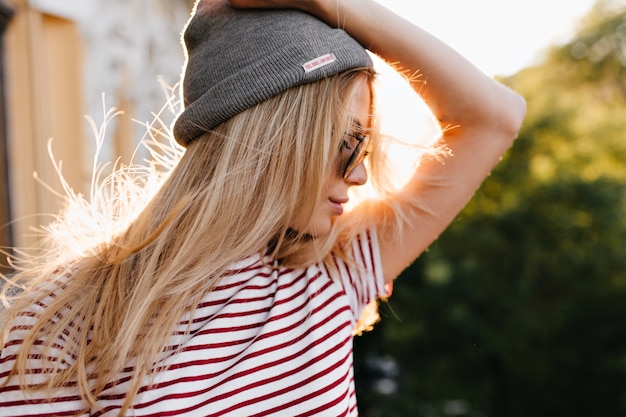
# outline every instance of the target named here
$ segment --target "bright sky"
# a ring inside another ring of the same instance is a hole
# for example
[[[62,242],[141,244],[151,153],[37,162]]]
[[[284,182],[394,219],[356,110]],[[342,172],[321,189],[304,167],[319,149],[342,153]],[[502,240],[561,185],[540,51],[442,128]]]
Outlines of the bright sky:
[[[491,75],[509,75],[533,63],[544,48],[558,42],[566,41],[574,32],[578,20],[590,10],[596,0],[432,0],[428,1],[406,0],[377,0],[381,3],[445,41],[467,57],[484,71]]]

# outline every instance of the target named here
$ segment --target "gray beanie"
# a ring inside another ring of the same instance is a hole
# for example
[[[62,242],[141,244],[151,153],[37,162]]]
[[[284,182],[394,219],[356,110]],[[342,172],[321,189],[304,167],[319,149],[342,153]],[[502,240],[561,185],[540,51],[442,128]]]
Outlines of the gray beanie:
[[[365,49],[341,29],[335,29],[306,13],[288,9],[233,9],[226,0],[198,0],[194,14],[187,25],[184,34],[187,58],[182,87],[184,110],[178,117],[173,128],[174,136],[178,143],[185,146],[201,135],[244,110],[253,106],[292,87],[316,81],[353,68],[372,66],[372,61]]]

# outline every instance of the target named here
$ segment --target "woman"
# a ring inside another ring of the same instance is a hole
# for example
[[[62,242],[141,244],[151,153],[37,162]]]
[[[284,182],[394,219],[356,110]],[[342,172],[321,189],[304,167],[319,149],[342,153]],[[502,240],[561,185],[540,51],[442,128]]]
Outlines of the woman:
[[[52,262],[17,274],[27,288],[3,317],[6,324],[0,367],[0,415],[233,415],[357,415],[352,366],[352,333],[365,306],[374,299],[387,296],[390,283],[433,242],[458,213],[516,137],[525,112],[524,100],[476,69],[446,45],[371,0],[199,0],[185,31],[187,61],[182,89],[185,108],[174,125],[174,136],[187,150],[155,197],[123,233],[69,263]],[[405,72],[419,74],[412,83],[444,128],[440,143],[446,154],[423,160],[409,182],[397,192],[384,194],[384,156],[375,117],[372,64],[365,47]],[[367,163],[373,180],[383,191],[384,198],[363,204],[344,214],[349,190],[368,181]]]

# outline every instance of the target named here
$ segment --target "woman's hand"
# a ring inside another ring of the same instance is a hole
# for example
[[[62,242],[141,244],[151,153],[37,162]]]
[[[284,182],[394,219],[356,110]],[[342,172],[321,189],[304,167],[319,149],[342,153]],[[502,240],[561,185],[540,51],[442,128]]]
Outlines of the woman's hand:
[[[316,0],[228,0],[234,8],[290,8],[308,11],[312,10],[317,2]]]
[[[229,0],[232,6],[238,8],[284,8],[289,7],[285,4],[289,1],[273,0]]]

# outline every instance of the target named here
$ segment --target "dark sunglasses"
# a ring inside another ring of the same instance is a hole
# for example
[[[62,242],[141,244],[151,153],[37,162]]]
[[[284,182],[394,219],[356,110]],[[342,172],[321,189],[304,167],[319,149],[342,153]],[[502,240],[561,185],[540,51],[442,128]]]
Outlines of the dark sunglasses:
[[[369,135],[357,132],[353,133],[347,133],[346,131],[345,135],[347,138],[343,140],[340,148],[339,159],[339,172],[344,179],[347,178],[353,169],[363,162],[368,153]]]

